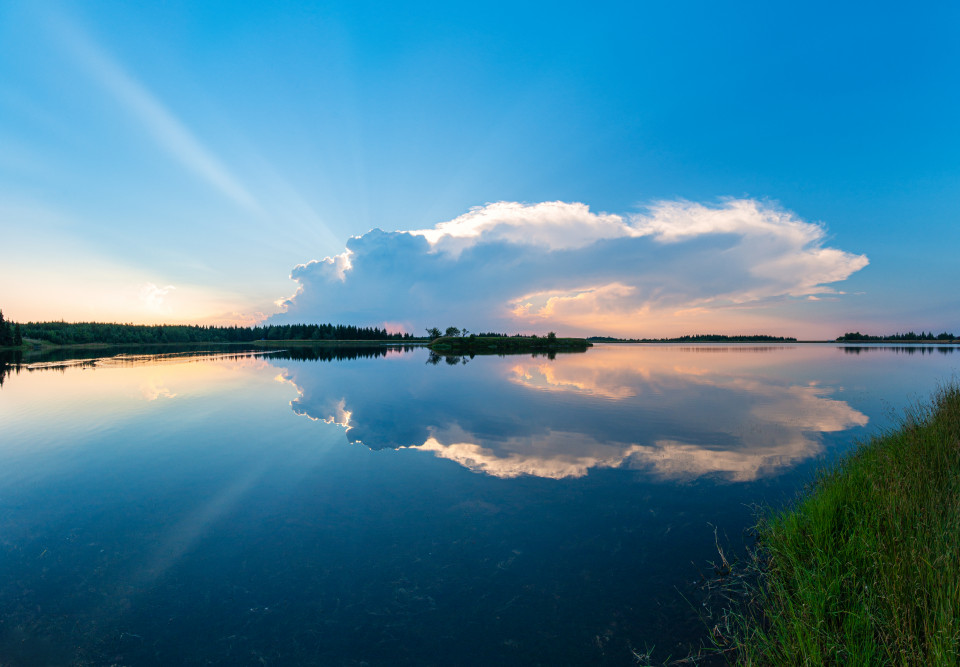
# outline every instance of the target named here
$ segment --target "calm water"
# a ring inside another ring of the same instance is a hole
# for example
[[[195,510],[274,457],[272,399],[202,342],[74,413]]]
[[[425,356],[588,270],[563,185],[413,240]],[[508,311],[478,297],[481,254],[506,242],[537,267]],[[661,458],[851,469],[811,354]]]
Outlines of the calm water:
[[[706,631],[697,616],[698,582],[715,558],[714,529],[734,551],[745,542],[753,503],[783,504],[796,494],[818,464],[893,423],[898,412],[956,375],[960,359],[954,348],[847,348],[830,345],[766,346],[598,346],[583,354],[432,359],[426,349],[398,349],[136,356],[79,362],[0,364],[0,664],[222,664],[226,665],[635,664],[631,652],[656,646],[654,657],[683,656]]]

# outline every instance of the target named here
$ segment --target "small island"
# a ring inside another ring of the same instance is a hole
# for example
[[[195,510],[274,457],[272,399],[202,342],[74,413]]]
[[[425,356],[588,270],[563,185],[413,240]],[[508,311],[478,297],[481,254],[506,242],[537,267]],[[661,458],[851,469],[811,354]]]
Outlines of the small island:
[[[430,349],[436,352],[454,354],[491,354],[533,351],[584,351],[593,344],[582,338],[559,338],[553,331],[544,336],[525,336],[519,335],[509,336],[496,334],[492,335],[445,335],[432,339],[429,344]]]

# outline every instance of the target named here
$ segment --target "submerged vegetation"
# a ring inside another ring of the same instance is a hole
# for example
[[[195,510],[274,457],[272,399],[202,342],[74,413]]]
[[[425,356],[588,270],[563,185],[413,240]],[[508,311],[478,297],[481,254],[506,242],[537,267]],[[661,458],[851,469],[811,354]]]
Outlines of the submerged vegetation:
[[[742,610],[727,617],[738,665],[960,665],[960,387],[954,385],[939,391],[931,404],[913,409],[896,430],[875,437],[818,478],[806,496],[794,507],[766,518],[759,528],[759,547],[754,562],[759,578],[755,596]]]

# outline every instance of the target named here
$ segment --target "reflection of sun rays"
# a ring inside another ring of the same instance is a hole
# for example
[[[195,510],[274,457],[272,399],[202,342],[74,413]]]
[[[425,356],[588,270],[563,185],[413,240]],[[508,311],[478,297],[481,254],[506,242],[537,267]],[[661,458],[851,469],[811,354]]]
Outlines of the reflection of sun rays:
[[[223,488],[205,503],[193,511],[170,530],[166,538],[157,548],[147,563],[131,582],[135,588],[146,588],[159,578],[195,546],[198,541],[208,534],[210,527],[232,512],[241,502],[245,494],[265,475],[267,465],[262,464],[247,472]]]

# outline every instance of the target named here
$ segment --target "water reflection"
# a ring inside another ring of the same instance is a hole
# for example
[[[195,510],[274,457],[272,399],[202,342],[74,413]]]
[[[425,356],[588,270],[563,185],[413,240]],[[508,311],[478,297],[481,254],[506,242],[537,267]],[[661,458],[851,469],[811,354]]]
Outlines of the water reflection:
[[[0,572],[0,651],[4,664],[225,664],[424,665],[633,664],[639,647],[657,647],[656,664],[688,654],[707,632],[693,586],[703,565],[715,557],[714,526],[733,543],[754,520],[748,506],[792,497],[814,466],[791,465],[824,449],[838,453],[870,418],[871,431],[912,398],[922,399],[938,381],[957,373],[955,359],[938,354],[848,354],[837,346],[604,345],[576,355],[459,358],[452,365],[422,349],[299,347],[280,352],[225,350],[189,355],[133,353],[69,365],[30,355],[0,357]],[[758,478],[791,470],[755,484],[715,482]]]
[[[710,475],[741,482],[768,475],[822,452],[823,434],[865,425],[869,418],[836,396],[837,388],[810,381],[799,385],[794,375],[772,373],[762,352],[785,348],[728,347],[598,346],[585,355],[560,355],[553,359],[517,356],[490,358],[466,365],[461,357],[448,366],[432,360],[426,368],[420,355],[399,355],[378,366],[375,384],[353,365],[314,366],[298,364],[283,371],[278,378],[294,385],[299,395],[291,404],[295,413],[345,427],[348,440],[374,449],[407,448],[430,452],[477,472],[503,478],[530,475],[554,479],[580,477],[597,468],[632,468],[668,478],[689,478]]]
[[[294,345],[280,349],[275,349],[246,345],[241,346],[196,344],[176,347],[176,351],[168,351],[170,346],[158,345],[124,346],[98,346],[82,348],[58,348],[31,350],[0,350],[0,388],[8,377],[21,372],[55,371],[63,372],[68,368],[86,368],[143,365],[152,365],[189,360],[202,363],[212,359],[236,360],[250,356],[271,355],[277,359],[288,359],[302,361],[341,361],[365,358],[378,358],[393,354],[410,351],[422,346],[401,344],[393,345],[373,345],[367,343],[356,345]]]
[[[911,355],[916,354],[924,355],[936,352],[944,355],[953,353],[957,348],[955,345],[938,345],[924,344],[902,345],[893,345],[875,344],[873,345],[845,345],[841,347],[844,353],[857,355],[870,352],[884,351],[888,353],[905,354]]]

